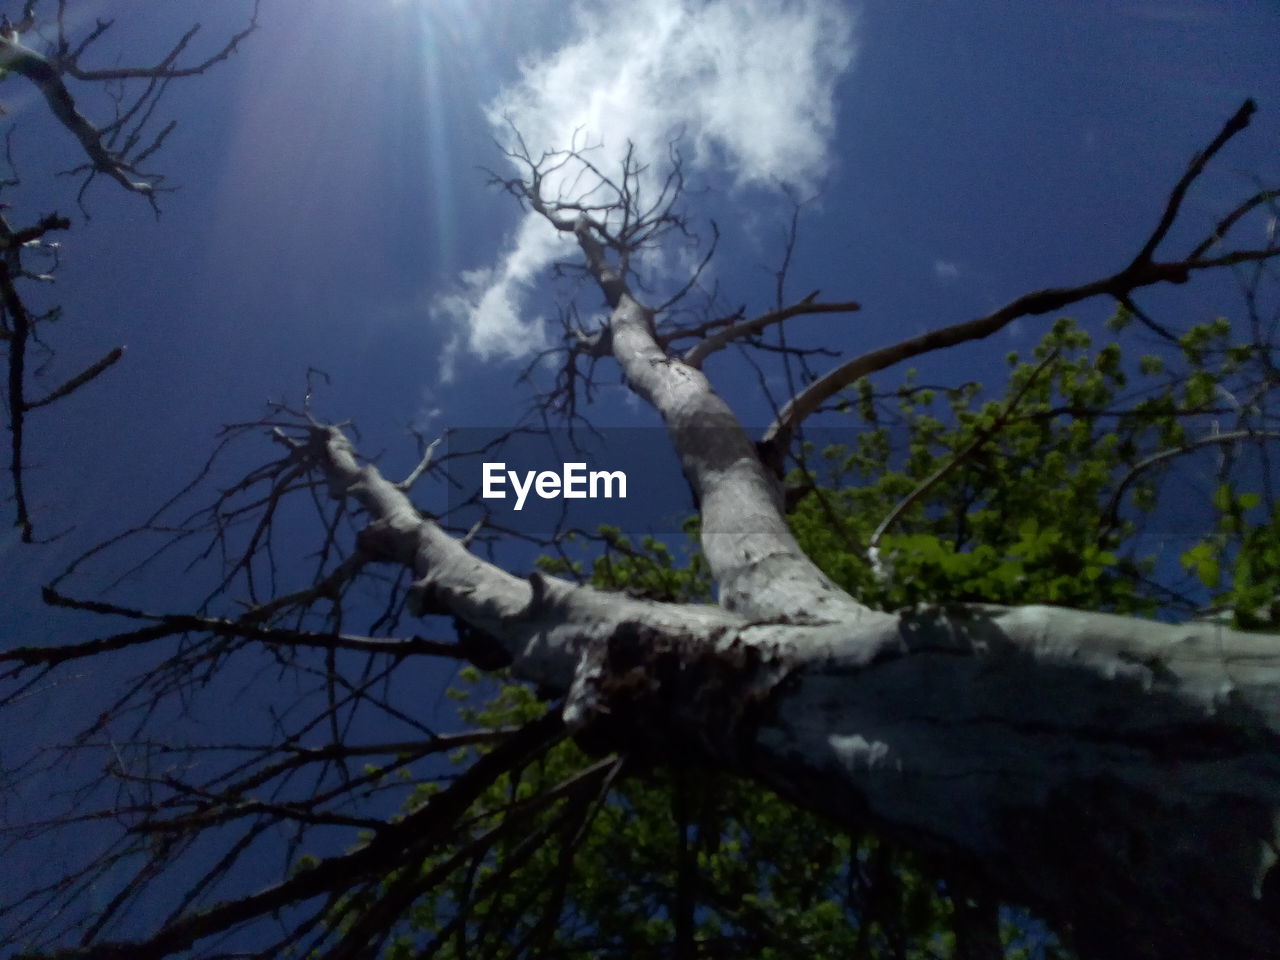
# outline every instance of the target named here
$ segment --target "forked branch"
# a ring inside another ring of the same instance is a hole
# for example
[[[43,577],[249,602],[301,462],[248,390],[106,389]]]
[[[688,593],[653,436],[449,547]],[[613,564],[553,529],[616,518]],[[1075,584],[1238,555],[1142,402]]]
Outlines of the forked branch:
[[[1176,219],[1187,191],[1211,159],[1230,138],[1245,128],[1256,106],[1247,100],[1204,151],[1197,154],[1172,190],[1159,222],[1140,251],[1126,267],[1111,275],[1069,287],[1049,288],[1023,295],[986,316],[945,327],[858,356],[811,383],[784,406],[762,438],[769,459],[779,469],[794,433],[805,419],[819,410],[828,400],[863,377],[918,355],[990,336],[1020,317],[1042,315],[1101,294],[1128,303],[1134,290],[1152,285],[1185,283],[1193,273],[1239,264],[1261,262],[1280,255],[1280,248],[1271,245],[1206,257],[1206,253],[1244,214],[1273,197],[1276,191],[1263,191],[1243,203],[1219,223],[1214,232],[1185,258],[1165,263],[1152,258]]]

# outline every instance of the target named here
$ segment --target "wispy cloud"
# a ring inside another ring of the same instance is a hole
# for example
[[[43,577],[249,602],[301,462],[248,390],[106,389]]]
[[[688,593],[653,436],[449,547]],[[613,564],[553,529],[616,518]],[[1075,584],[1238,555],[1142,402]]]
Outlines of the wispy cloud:
[[[465,345],[483,358],[497,355],[509,357],[521,356],[541,347],[545,341],[541,317],[523,318],[520,309],[527,289],[556,257],[566,251],[565,241],[553,229],[531,217],[524,217],[509,248],[495,266],[467,271],[461,275],[459,289],[439,298],[432,308],[434,316],[451,321],[466,332]],[[453,362],[461,343],[455,339],[445,351],[443,375],[451,379]]]
[[[960,268],[953,262],[938,259],[934,261],[933,266],[935,277],[942,282],[952,281],[956,279],[960,276]]]
[[[520,82],[500,93],[486,113],[500,140],[517,129],[532,155],[591,143],[593,163],[616,170],[629,143],[648,168],[653,187],[664,176],[669,142],[679,133],[687,175],[715,172],[717,181],[732,188],[774,189],[782,181],[807,192],[819,182],[830,167],[835,120],[834,87],[854,56],[852,16],[844,0],[638,0],[625,5],[599,2],[580,4],[572,19],[571,39],[558,49],[524,65]],[[537,214],[529,213],[496,265],[464,274],[459,290],[437,301],[436,314],[457,322],[463,346],[483,356],[526,354],[545,342],[540,318],[526,316],[523,307],[529,289],[567,246]],[[569,188],[580,171],[566,167],[548,189]]]

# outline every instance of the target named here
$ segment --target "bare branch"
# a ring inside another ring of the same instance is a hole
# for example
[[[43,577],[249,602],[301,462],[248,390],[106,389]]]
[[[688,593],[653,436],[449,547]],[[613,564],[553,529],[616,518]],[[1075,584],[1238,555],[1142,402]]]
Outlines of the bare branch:
[[[1242,263],[1268,260],[1280,255],[1280,249],[1233,252],[1216,258],[1166,263],[1150,263],[1125,269],[1105,278],[1067,288],[1050,288],[1022,296],[987,316],[937,329],[891,346],[878,349],[851,360],[812,383],[785,405],[761,440],[774,458],[789,444],[791,436],[800,423],[836,394],[863,377],[915,356],[990,336],[1020,317],[1046,314],[1094,296],[1105,295],[1120,300],[1128,298],[1133,290],[1162,283],[1181,284],[1194,272]]]
[[[704,339],[686,351],[682,359],[689,366],[700,369],[706,358],[737,340],[757,335],[770,325],[782,323],[794,316],[830,313],[846,313],[861,310],[860,304],[853,302],[822,303],[813,301],[816,291],[804,300],[786,307],[771,311],[752,319],[720,330]]]
[[[1203,171],[1209,161],[1234,136],[1248,126],[1251,116],[1256,110],[1256,105],[1252,99],[1246,99],[1236,113],[1230,118],[1207,148],[1194,156],[1184,174],[1172,189],[1159,222],[1144,246],[1131,263],[1130,269],[1135,271],[1152,262],[1152,257],[1177,218],[1182,202],[1190,186]],[[1188,259],[1198,259],[1193,253]]]
[[[78,109],[76,102],[63,81],[58,67],[45,57],[15,41],[0,37],[0,66],[26,76],[41,92],[54,115],[76,138],[90,161],[93,170],[108,175],[128,191],[150,196],[156,187],[148,181],[131,179],[135,172],[130,163],[120,156],[111,152],[103,142],[101,131],[93,126]]]
[[[177,61],[199,29],[198,24],[189,29],[155,67],[88,70],[79,67],[78,59],[112,24],[101,20],[72,53],[64,32],[61,9],[58,16],[59,40],[55,54],[48,57],[22,44],[16,31],[0,38],[0,67],[23,75],[38,88],[57,120],[77,138],[90,164],[69,172],[90,171],[80,194],[97,173],[106,174],[128,191],[144,195],[158,212],[155,197],[160,177],[140,173],[137,166],[158,150],[175,124],[166,124],[146,146],[140,146],[142,133],[169,80],[198,75],[231,56],[257,27],[258,0],[254,4],[247,26],[232,36],[217,52],[190,66],[178,67]],[[108,83],[137,79],[150,81],[133,104],[105,126],[97,127],[81,113],[75,97],[66,83],[66,77],[85,82]],[[136,123],[122,145],[116,146],[116,136],[135,119]],[[21,25],[30,29],[33,19],[25,15]]]
[[[39,400],[28,402],[27,409],[29,410],[48,405],[69,395],[100,375],[122,358],[124,351],[124,347],[116,347],[80,373],[68,380]]]
[[[430,442],[427,446],[419,463],[407,477],[397,485],[401,490],[406,492],[410,491],[419,478],[430,466],[433,454],[444,438],[440,437]]]
[[[215,636],[236,637],[295,647],[313,647],[332,650],[341,649],[398,656],[425,655],[462,658],[466,655],[456,643],[430,640],[417,636],[406,638],[378,638],[339,634],[323,634],[301,630],[268,627],[252,621],[257,617],[239,621],[185,614],[155,614],[101,602],[72,599],[46,586],[43,595],[46,603],[55,606],[154,622],[153,626],[100,639],[61,646],[17,647],[0,652],[0,662],[15,661],[25,666],[50,665],[119,650],[180,634],[207,633]]]
[[[876,528],[867,544],[866,553],[877,576],[884,578],[885,571],[880,561],[879,549],[881,540],[887,531],[910,507],[997,433],[1008,423],[1014,411],[1042,373],[1058,358],[1060,350],[1054,349],[1032,370],[1026,381],[1006,403],[992,422],[978,432],[970,443],[956,453],[944,464],[922,482],[895,506]]]
[[[1273,189],[1259,191],[1239,205],[1227,215],[1221,219],[1209,236],[1193,249],[1188,255],[1187,260],[1198,260],[1213,246],[1222,241],[1230,230],[1237,222],[1251,211],[1264,204],[1271,204],[1280,198],[1280,190]]]
[[[1206,446],[1237,443],[1250,440],[1280,440],[1280,432],[1248,430],[1237,430],[1211,434],[1187,440],[1182,443],[1150,455],[1132,466],[1117,485],[1106,507],[1102,512],[1104,534],[1113,528],[1119,523],[1119,506],[1128,488],[1142,473],[1163,462]]]
[[[256,27],[257,2],[247,26],[231,38],[218,52],[189,67],[176,64],[199,28],[190,29],[158,64],[151,68],[86,71],[79,67],[78,58],[110,28],[110,21],[99,21],[73,51],[65,31],[65,3],[59,3],[53,20],[58,35],[47,56],[24,44],[22,34],[38,33],[35,0],[27,0],[16,23],[4,16],[0,39],[0,71],[21,74],[38,89],[56,120],[75,137],[89,163],[70,172],[89,171],[78,194],[82,209],[85,190],[97,174],[108,175],[128,191],[145,196],[157,214],[156,195],[160,178],[140,172],[138,166],[159,149],[174,126],[166,123],[153,137],[146,133],[158,102],[170,80],[201,73],[230,56]],[[117,348],[35,401],[26,399],[27,347],[36,335],[35,325],[43,317],[30,315],[15,284],[22,278],[52,280],[52,270],[36,273],[23,266],[21,255],[25,246],[39,246],[57,262],[57,243],[38,243],[49,231],[69,229],[69,219],[50,213],[31,226],[14,229],[0,216],[0,247],[5,267],[0,279],[0,300],[4,304],[0,338],[8,343],[9,466],[22,541],[34,541],[34,528],[23,475],[25,413],[53,403],[92,381],[120,359],[123,349]],[[87,119],[68,84],[68,79],[108,85],[108,93],[117,104],[116,119],[99,127]],[[122,107],[125,80],[144,79],[142,93],[126,108]],[[3,181],[5,186],[17,185],[16,178]],[[6,155],[13,164],[6,136]]]
[[[0,299],[3,303],[5,317],[8,322],[8,394],[10,442],[10,469],[16,506],[15,525],[20,528],[22,541],[29,543],[34,541],[34,531],[25,494],[23,471],[23,452],[26,405],[24,394],[26,347],[32,328],[32,320],[16,289],[7,257],[0,260]]]
[[[496,778],[523,760],[550,747],[563,736],[563,723],[554,711],[529,724],[469,767],[445,790],[429,799],[421,808],[381,831],[368,843],[350,853],[331,857],[258,893],[177,918],[144,942],[99,944],[86,948],[74,948],[41,955],[51,960],[89,960],[107,955],[127,960],[161,957],[191,948],[198,941],[244,923],[326,894],[348,890],[365,880],[376,878],[403,863],[421,859],[439,844],[453,838],[455,822]]]
[[[776,468],[780,467],[782,455],[799,424],[837,393],[867,375],[914,356],[989,336],[1020,317],[1046,314],[1094,296],[1105,295],[1129,303],[1133,290],[1162,283],[1182,284],[1188,280],[1192,273],[1247,262],[1260,262],[1280,255],[1280,249],[1270,248],[1240,251],[1206,259],[1202,257],[1203,243],[1185,260],[1163,263],[1151,260],[1156,248],[1168,233],[1188,188],[1223,144],[1246,126],[1255,106],[1250,99],[1237,111],[1207,149],[1197,154],[1170,194],[1160,221],[1141,251],[1127,267],[1109,276],[1072,287],[1045,289],[1019,297],[987,316],[939,329],[857,357],[816,380],[787,403],[766,432],[762,442]]]
[[[96,69],[84,69],[79,66],[78,61],[88,42],[100,35],[110,23],[99,22],[98,27],[71,57],[59,64],[68,76],[84,81],[101,81],[139,79],[172,79],[200,75],[218,63],[226,60],[237,51],[241,43],[257,29],[260,0],[255,0],[247,25],[232,36],[219,50],[194,65],[183,67],[175,66],[177,60],[201,28],[199,23],[192,26],[169,51],[162,60],[153,67],[139,68],[135,67]]]

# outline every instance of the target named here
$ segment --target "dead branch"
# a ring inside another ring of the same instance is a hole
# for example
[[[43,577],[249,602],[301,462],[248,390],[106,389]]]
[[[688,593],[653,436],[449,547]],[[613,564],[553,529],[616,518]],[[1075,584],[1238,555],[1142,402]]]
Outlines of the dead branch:
[[[690,366],[699,370],[707,357],[736,341],[755,336],[771,325],[780,324],[794,316],[853,312],[861,309],[860,303],[851,302],[818,303],[814,299],[816,292],[800,302],[761,315],[755,318],[721,329],[705,338],[686,351],[681,359]]]
[[[290,906],[348,890],[361,883],[380,878],[404,863],[420,862],[439,844],[453,839],[456,822],[479,796],[501,774],[554,744],[565,734],[559,715],[552,711],[521,729],[461,773],[448,788],[430,798],[420,809],[388,826],[367,843],[350,853],[331,857],[260,892],[177,918],[145,941],[107,944],[23,956],[53,960],[89,960],[106,955],[128,960],[160,957],[192,947],[197,941]]]
[[[1240,264],[1262,262],[1280,255],[1280,248],[1270,247],[1229,252],[1212,258],[1203,256],[1212,243],[1201,243],[1189,257],[1168,263],[1151,259],[1177,215],[1186,192],[1208,162],[1231,137],[1245,128],[1255,105],[1248,100],[1228,121],[1206,150],[1196,155],[1170,194],[1159,223],[1131,263],[1112,275],[1070,287],[1049,288],[1020,296],[987,316],[945,327],[870,352],[849,361],[809,385],[785,404],[761,440],[775,468],[780,468],[785,450],[798,426],[829,399],[863,377],[915,356],[990,336],[1020,317],[1042,315],[1102,294],[1123,302],[1131,302],[1132,291],[1152,285],[1185,283],[1194,273]],[[1250,209],[1262,201],[1254,198],[1242,205]],[[1228,227],[1244,212],[1224,219]],[[1226,228],[1220,224],[1213,237]]]
[[[158,213],[154,194],[162,177],[141,173],[137,166],[160,147],[174,125],[168,123],[157,136],[143,144],[141,133],[168,81],[198,75],[231,56],[257,27],[258,4],[256,0],[248,24],[214,54],[190,66],[177,66],[177,61],[200,28],[198,24],[189,29],[155,66],[105,69],[83,69],[78,58],[111,27],[112,21],[101,21],[73,51],[66,33],[61,4],[57,16],[57,38],[52,53],[47,56],[24,44],[19,36],[35,27],[34,7],[29,4],[14,31],[0,38],[0,67],[24,76],[37,87],[56,119],[76,138],[90,163],[76,170],[88,170],[85,186],[99,173],[109,176],[126,190],[146,196]],[[91,83],[117,82],[137,79],[150,81],[132,105],[107,124],[97,127],[82,114],[65,78]],[[139,120],[120,147],[114,146],[119,135],[134,119]]]

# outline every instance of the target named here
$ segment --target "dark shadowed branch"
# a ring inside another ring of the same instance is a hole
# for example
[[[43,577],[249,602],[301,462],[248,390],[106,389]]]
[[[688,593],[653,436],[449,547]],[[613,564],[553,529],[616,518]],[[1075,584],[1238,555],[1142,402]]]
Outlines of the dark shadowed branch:
[[[990,336],[1020,317],[1044,315],[1095,296],[1105,296],[1127,303],[1135,290],[1158,284],[1183,284],[1195,273],[1268,260],[1280,254],[1280,248],[1273,243],[1261,248],[1249,248],[1206,257],[1207,253],[1244,214],[1264,202],[1275,191],[1263,191],[1243,203],[1219,223],[1213,232],[1184,258],[1165,263],[1152,259],[1176,218],[1187,191],[1211,159],[1231,137],[1245,129],[1256,106],[1248,101],[1231,117],[1207,149],[1197,154],[1171,192],[1159,222],[1135,258],[1124,268],[1111,275],[1069,287],[1050,288],[1023,295],[986,316],[945,327],[866,353],[845,363],[810,384],[785,405],[763,437],[770,458],[779,468],[792,437],[800,424],[840,391],[845,390],[863,377],[915,356]]]
[[[144,196],[158,215],[157,195],[163,178],[139,167],[157,153],[174,127],[173,121],[157,126],[154,113],[170,81],[198,75],[231,56],[256,28],[256,1],[245,27],[212,54],[194,61],[184,57],[200,26],[193,26],[151,67],[84,68],[81,60],[109,32],[113,21],[99,20],[80,41],[73,41],[67,29],[67,4],[64,0],[46,17],[39,2],[25,2],[16,20],[0,19],[0,71],[17,74],[36,86],[53,117],[73,136],[87,162],[65,173],[84,175],[76,200],[83,212],[86,189],[99,174],[108,177],[127,191]],[[101,358],[32,399],[29,395],[27,353],[43,322],[57,317],[58,311],[34,315],[26,305],[19,283],[52,281],[59,245],[44,239],[49,232],[70,229],[69,219],[51,213],[31,225],[14,228],[0,215],[0,337],[7,351],[7,393],[10,474],[15,504],[15,522],[25,543],[35,539],[32,511],[24,481],[24,443],[28,412],[53,404],[90,383],[123,357],[123,347],[108,349]],[[88,118],[81,104],[90,90],[108,88],[116,110],[109,119],[95,121]],[[53,265],[37,271],[26,261],[39,256],[52,257]],[[22,182],[17,176],[3,182],[3,188],[16,189]]]

